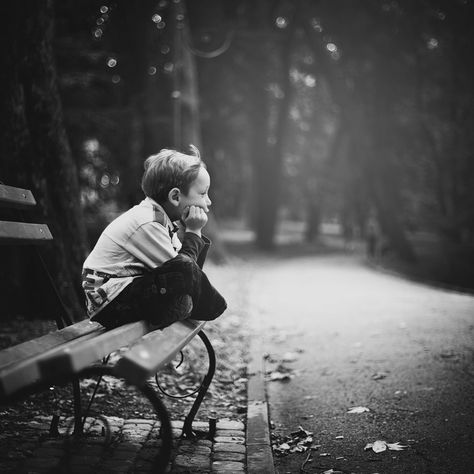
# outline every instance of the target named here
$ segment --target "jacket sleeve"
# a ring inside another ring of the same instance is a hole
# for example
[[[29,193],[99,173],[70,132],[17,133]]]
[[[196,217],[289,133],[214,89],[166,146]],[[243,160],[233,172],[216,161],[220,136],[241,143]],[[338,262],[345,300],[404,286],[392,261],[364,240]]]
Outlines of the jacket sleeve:
[[[195,234],[190,232],[185,232],[183,240],[182,247],[178,253],[190,257],[202,270],[209,249],[211,244],[210,240],[207,236],[203,235],[200,237]]]
[[[182,246],[178,253],[182,255],[185,255],[192,259],[195,262],[197,262],[206,245],[206,241],[194,233],[190,232],[185,232],[182,242]]]
[[[198,257],[196,261],[198,266],[202,269],[209,249],[211,244],[211,242],[209,238],[203,234],[202,237],[203,242],[204,240],[204,245],[201,251],[200,252]]]

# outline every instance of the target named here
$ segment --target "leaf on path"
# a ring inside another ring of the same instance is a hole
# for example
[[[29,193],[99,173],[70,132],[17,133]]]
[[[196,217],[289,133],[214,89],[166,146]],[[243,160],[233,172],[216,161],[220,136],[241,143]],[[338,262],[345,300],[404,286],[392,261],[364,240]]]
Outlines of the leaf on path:
[[[356,406],[358,407],[353,407],[348,410],[347,413],[355,414],[359,414],[370,411],[369,408],[362,406]]]
[[[379,453],[387,450],[400,451],[405,449],[409,446],[402,445],[398,442],[394,443],[388,443],[382,440],[378,440],[373,443],[368,443],[364,448],[365,451],[372,449],[375,453]]]
[[[301,452],[305,452],[308,448],[299,444],[290,449],[290,453]]]
[[[291,432],[291,435],[294,437],[307,437],[312,435],[314,433],[306,430],[300,425],[299,427],[298,425],[298,430]]]
[[[270,373],[269,379],[272,381],[278,381],[291,380],[293,377],[293,375],[288,373],[284,373],[277,371]]]
[[[269,380],[271,381],[280,380],[284,381],[292,379],[295,375],[296,372],[291,368],[286,366],[282,363],[280,363],[274,369],[267,372],[269,375]]]
[[[294,352],[286,352],[282,357],[281,361],[282,360],[284,362],[293,362],[297,360],[298,358],[298,354]]]
[[[280,444],[276,443],[272,445],[273,451],[276,455],[280,456],[284,456],[288,454],[293,453],[305,452],[310,449],[315,450],[319,448],[319,445],[312,445],[313,441],[312,432],[306,430],[299,425],[298,430],[290,433],[290,436],[279,437],[280,441],[285,441]]]
[[[343,474],[343,471],[335,470],[331,468],[331,469],[324,471],[323,474]]]
[[[379,453],[385,451],[387,448],[386,442],[377,440],[377,441],[374,442],[372,446],[372,450],[377,453]]]
[[[403,395],[407,395],[408,394],[407,390],[396,390],[394,393],[394,395],[399,396]]]
[[[400,445],[400,442],[395,442],[397,443],[387,443],[388,450],[401,451],[405,449],[409,447],[405,445]]]
[[[372,377],[373,380],[380,380],[385,378],[389,375],[388,374],[387,372],[377,372],[373,374]]]

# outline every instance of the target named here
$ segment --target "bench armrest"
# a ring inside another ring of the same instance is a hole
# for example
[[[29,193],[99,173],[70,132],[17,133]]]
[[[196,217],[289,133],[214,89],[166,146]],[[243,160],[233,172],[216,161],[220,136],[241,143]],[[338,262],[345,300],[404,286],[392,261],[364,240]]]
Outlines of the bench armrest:
[[[130,383],[139,386],[143,385],[149,377],[156,373],[161,367],[172,360],[175,356],[192,338],[196,336],[205,325],[205,321],[186,320],[177,322],[163,329],[156,330],[144,336],[136,343],[120,358],[115,367],[115,371],[118,376],[124,378]]]

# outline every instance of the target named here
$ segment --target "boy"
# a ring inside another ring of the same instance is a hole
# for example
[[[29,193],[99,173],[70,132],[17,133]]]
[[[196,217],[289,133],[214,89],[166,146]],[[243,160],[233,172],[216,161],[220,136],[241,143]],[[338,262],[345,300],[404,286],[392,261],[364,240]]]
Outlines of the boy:
[[[103,232],[83,266],[83,284],[89,317],[107,327],[115,327],[128,322],[146,319],[162,328],[177,320],[189,317],[207,320],[214,319],[226,309],[226,303],[201,270],[210,242],[201,232],[206,223],[211,201],[209,197],[210,177],[196,147],[191,145],[192,154],[188,155],[167,148],[145,160],[142,188],[146,198],[110,223]],[[183,243],[178,239],[176,221],[180,221],[184,231]]]

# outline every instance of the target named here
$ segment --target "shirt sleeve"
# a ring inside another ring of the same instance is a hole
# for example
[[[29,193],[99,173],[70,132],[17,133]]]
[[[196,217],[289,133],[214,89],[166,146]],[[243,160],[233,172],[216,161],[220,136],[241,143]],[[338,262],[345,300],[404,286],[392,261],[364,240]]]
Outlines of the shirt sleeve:
[[[177,250],[173,247],[171,239],[167,229],[157,222],[150,222],[141,226],[128,240],[126,244],[126,250],[136,258],[142,262],[151,269],[153,269],[161,265],[165,262],[173,258],[178,254]]]

